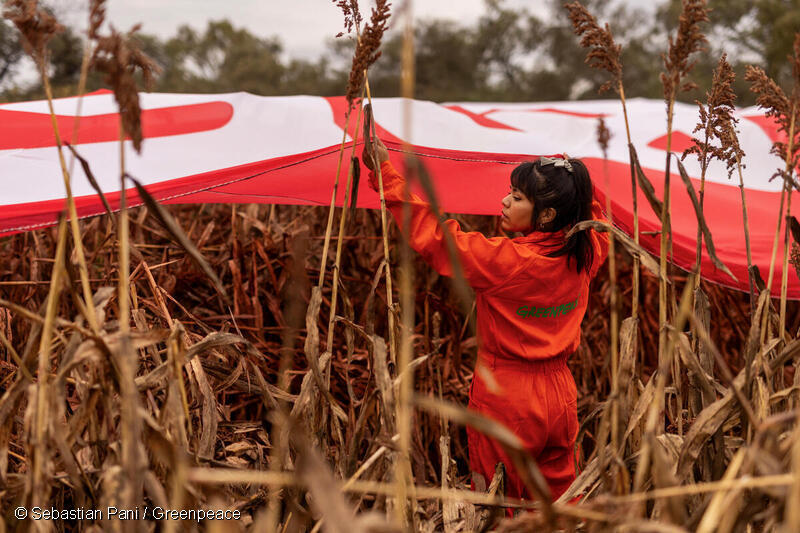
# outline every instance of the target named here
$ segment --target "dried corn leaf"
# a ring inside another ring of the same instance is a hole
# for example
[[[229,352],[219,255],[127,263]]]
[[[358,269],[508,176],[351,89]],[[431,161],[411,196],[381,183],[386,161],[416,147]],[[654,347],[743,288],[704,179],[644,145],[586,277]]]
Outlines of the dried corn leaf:
[[[220,348],[237,344],[243,344],[248,352],[256,355],[260,355],[253,345],[248,341],[239,335],[230,333],[212,332],[207,335],[202,339],[188,348],[186,354],[186,359],[191,360],[197,355],[213,349]]]
[[[322,299],[320,286],[314,286],[312,290],[311,297],[306,314],[306,326],[307,334],[304,346],[304,352],[309,362],[309,372],[320,393],[328,402],[335,415],[342,421],[347,420],[347,416],[332,396],[328,387],[323,380],[322,371],[328,366],[331,356],[327,350],[321,359],[319,355],[319,343],[318,318]],[[311,394],[310,389],[307,394]]]
[[[395,407],[395,396],[393,384],[388,366],[388,352],[385,341],[382,337],[372,335],[373,357],[375,372],[374,372],[376,384],[381,394],[381,398],[383,403],[383,409],[381,414],[385,428],[392,434],[395,432],[395,423],[394,416],[396,412]]]
[[[497,524],[504,514],[503,508],[499,507],[483,507],[477,515],[478,521],[476,530],[480,532],[488,531]],[[487,490],[487,494],[492,495],[501,494],[505,494],[505,468],[502,462],[496,465],[493,477]]]
[[[620,383],[625,383],[629,388],[633,382],[631,380],[634,373],[638,344],[638,336],[639,318],[627,317],[622,321],[620,329],[620,355],[619,378]]]
[[[646,268],[654,275],[658,277],[660,272],[660,268],[658,264],[646,250],[636,243],[622,231],[614,226],[605,221],[597,220],[585,220],[574,225],[566,234],[566,238],[577,232],[590,228],[596,231],[605,232],[613,234],[616,240],[620,242],[631,254],[639,257],[642,265]]]
[[[702,207],[699,202],[693,186],[686,170],[677,154],[673,153],[678,166],[679,172],[694,207],[696,216],[705,240],[707,251],[715,266],[730,276],[734,281],[738,281],[731,271],[721,261],[716,254],[715,249],[710,231],[706,222]]]
[[[787,219],[787,224],[790,230],[790,234],[793,236],[794,242],[800,245],[800,222],[793,216],[789,216]]]
[[[647,436],[656,442],[651,442],[652,459],[653,463],[651,471],[653,476],[653,484],[655,488],[665,488],[678,486],[679,482],[673,473],[673,466],[676,462],[677,456],[682,443],[682,438],[675,434],[664,433],[652,439],[652,433]],[[668,516],[669,523],[685,523],[688,517],[683,495],[660,499],[655,502]]]
[[[164,376],[170,376],[167,388],[167,396],[166,409],[161,412],[166,415],[163,421],[167,432],[173,443],[184,449],[188,449],[187,424],[189,417],[189,410],[188,401],[182,369],[186,362],[186,351],[183,342],[184,331],[179,322],[174,324],[167,345],[167,361],[162,365],[165,369]],[[137,380],[137,388],[142,388]],[[188,425],[189,431],[191,431],[191,425]]]
[[[350,162],[350,169],[349,171],[352,175],[352,182],[351,193],[349,201],[349,218],[351,226],[355,220],[356,208],[360,182],[360,171],[361,167],[357,157],[353,156]]]
[[[690,372],[690,376],[695,386],[699,387],[699,391],[702,392],[702,398],[711,398],[710,404],[716,398],[715,387],[715,380],[708,374],[699,360],[697,354],[692,351],[689,341],[684,332],[677,335],[679,341],[678,350],[681,360]]]
[[[710,304],[706,294],[699,285],[694,293],[694,313],[706,331],[710,331]],[[698,357],[700,365],[707,374],[713,373],[714,364],[714,360],[713,356],[707,348],[704,343],[698,343]]]
[[[652,209],[660,220],[662,217],[663,204],[656,196],[653,186],[643,171],[640,164],[637,152],[632,142],[629,146],[629,153],[631,162],[635,170],[636,177],[640,187],[644,193]]]
[[[214,392],[208,381],[199,359],[195,358],[190,363],[198,383],[200,394],[202,398],[201,425],[201,433],[197,451],[199,457],[207,459],[213,459],[217,434],[217,404]]]
[[[555,503],[564,504],[568,503],[577,497],[590,493],[601,481],[601,477],[604,473],[600,463],[600,453],[594,459],[589,462],[576,478],[567,490],[557,499]],[[613,452],[608,445],[605,454],[609,455]]]
[[[685,478],[703,450],[707,440],[717,432],[731,415],[732,411],[737,405],[733,391],[729,390],[724,397],[716,401],[704,409],[696,418],[685,437],[684,445],[676,466],[676,476],[681,479]]]
[[[657,379],[657,371],[650,378],[644,390],[641,394],[632,412],[624,435],[622,441],[626,441],[633,432],[640,424],[655,398],[655,383]]]
[[[140,350],[157,344],[166,340],[169,335],[169,330],[161,329],[156,329],[146,332],[133,331],[129,334],[130,342],[130,346],[132,350]],[[93,339],[85,341],[81,345],[80,350],[82,354],[82,359],[92,359],[105,356],[108,353]],[[101,337],[104,342],[107,349],[114,353],[118,353],[122,348],[123,335],[119,332],[115,332]]]
[[[754,412],[759,420],[764,420],[768,418],[770,414],[770,393],[767,387],[767,385],[763,377],[759,376],[755,378],[755,389],[753,395]]]

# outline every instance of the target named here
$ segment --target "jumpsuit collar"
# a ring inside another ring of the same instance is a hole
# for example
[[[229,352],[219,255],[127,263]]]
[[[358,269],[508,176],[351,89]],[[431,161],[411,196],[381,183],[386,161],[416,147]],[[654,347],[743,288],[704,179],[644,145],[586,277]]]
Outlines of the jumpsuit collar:
[[[565,242],[565,237],[566,231],[562,229],[554,232],[548,232],[534,231],[526,235],[511,239],[516,243],[523,244],[530,244],[534,245],[538,248],[553,249],[560,248]]]

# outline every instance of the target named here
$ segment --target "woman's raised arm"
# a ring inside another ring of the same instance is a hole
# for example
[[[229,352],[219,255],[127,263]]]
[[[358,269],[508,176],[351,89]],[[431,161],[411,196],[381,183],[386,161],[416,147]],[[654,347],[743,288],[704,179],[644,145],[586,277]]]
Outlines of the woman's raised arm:
[[[409,201],[410,221],[409,243],[433,268],[443,275],[452,277],[455,272],[450,260],[445,230],[451,235],[466,280],[474,289],[487,289],[493,287],[506,280],[526,265],[530,266],[530,261],[522,261],[518,249],[510,239],[502,237],[489,238],[478,232],[463,232],[458,222],[451,220],[440,222],[432,212],[429,204],[416,195],[411,193]],[[403,203],[405,180],[389,161],[387,154],[380,166],[386,204],[392,212],[399,227],[404,229],[403,218]],[[370,185],[374,190],[378,190],[377,172],[372,171],[370,175]]]

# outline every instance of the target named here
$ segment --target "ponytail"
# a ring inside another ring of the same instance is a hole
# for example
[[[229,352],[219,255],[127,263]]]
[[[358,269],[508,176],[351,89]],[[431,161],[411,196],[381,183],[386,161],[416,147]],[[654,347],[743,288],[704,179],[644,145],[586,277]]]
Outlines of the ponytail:
[[[593,188],[588,171],[583,163],[577,159],[571,159],[570,162],[573,168],[571,175],[574,182],[575,198],[575,205],[574,216],[564,225],[568,227],[573,226],[579,222],[592,219]],[[563,247],[550,255],[553,256],[567,255],[568,266],[573,258],[576,263],[576,269],[578,273],[584,270],[588,272],[591,268],[594,256],[591,239],[588,231],[584,230],[572,234]]]

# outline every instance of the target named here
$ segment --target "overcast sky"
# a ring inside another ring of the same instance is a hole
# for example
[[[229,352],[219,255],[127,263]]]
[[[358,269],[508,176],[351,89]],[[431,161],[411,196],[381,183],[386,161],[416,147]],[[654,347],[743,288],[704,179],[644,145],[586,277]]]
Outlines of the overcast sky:
[[[108,0],[107,5],[107,19],[119,29],[126,30],[136,23],[142,23],[142,31],[164,38],[172,36],[180,25],[187,24],[197,29],[203,29],[209,20],[229,19],[237,26],[244,27],[260,37],[280,36],[286,57],[316,59],[326,48],[326,43],[344,28],[342,13],[330,0]],[[485,13],[485,0],[413,0],[414,18],[446,18],[470,25]],[[55,6],[59,17],[71,26],[86,28],[87,0],[51,0],[50,4]],[[506,0],[504,4],[509,7],[523,7],[542,16],[547,12],[545,0]],[[362,13],[368,13],[367,0],[360,0]],[[392,7],[397,10],[405,0],[395,0]]]

